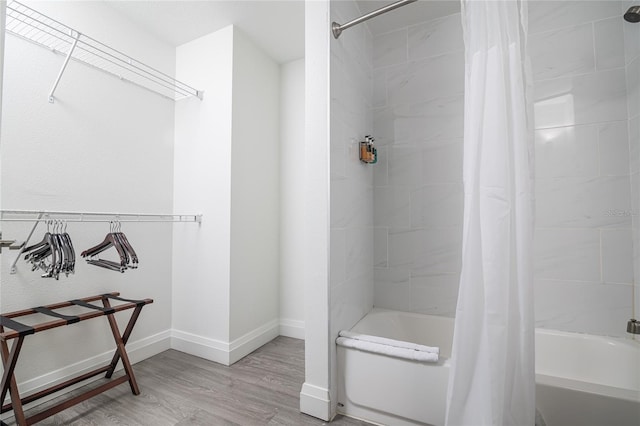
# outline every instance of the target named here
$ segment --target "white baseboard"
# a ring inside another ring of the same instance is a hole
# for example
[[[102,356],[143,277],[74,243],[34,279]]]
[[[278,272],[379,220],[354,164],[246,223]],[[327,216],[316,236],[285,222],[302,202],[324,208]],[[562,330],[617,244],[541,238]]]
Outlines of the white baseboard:
[[[307,414],[325,421],[329,421],[332,417],[329,390],[324,388],[309,384],[305,382],[302,387],[300,394],[300,412]]]
[[[171,348],[179,351],[219,363],[225,365],[229,365],[229,344],[226,342],[201,336],[195,334],[173,329],[171,332]]]
[[[277,320],[273,320],[228,343],[223,341],[209,338],[174,329],[172,331],[171,348],[183,352],[219,363],[226,365],[231,365],[250,353],[272,340],[279,335],[279,324]]]
[[[109,363],[114,353],[113,349],[62,368],[28,380],[18,384],[21,396],[32,394],[47,388],[55,384],[60,383],[96,369]],[[136,341],[130,341],[127,345],[127,353],[132,364],[136,363],[169,349],[171,341],[170,336],[170,329]],[[57,393],[38,400],[34,405],[40,404],[56,397],[60,394]],[[86,385],[89,381],[87,380],[65,389],[64,392]],[[118,363],[117,371],[122,369],[122,363]],[[104,376],[98,375],[92,380],[96,380]]]
[[[305,336],[305,326],[304,321],[295,320],[291,319],[281,318],[280,321],[279,334],[283,336],[304,340]]]
[[[261,326],[232,341],[229,345],[229,365],[236,362],[275,338],[279,335],[279,324],[278,320],[273,320],[268,323]]]

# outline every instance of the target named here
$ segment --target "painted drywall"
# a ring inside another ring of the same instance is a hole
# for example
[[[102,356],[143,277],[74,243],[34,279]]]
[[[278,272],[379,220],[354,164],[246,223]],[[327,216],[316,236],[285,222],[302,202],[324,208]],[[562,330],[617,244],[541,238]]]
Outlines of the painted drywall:
[[[203,224],[197,229],[175,228],[173,271],[173,344],[175,348],[229,365],[279,334],[279,67],[236,28],[230,26],[177,48],[177,78],[188,80],[205,92],[203,100],[187,100],[176,105],[176,122],[174,164],[174,208],[176,212],[197,208],[203,213]]]
[[[231,199],[230,328],[230,340],[233,341],[264,327],[263,338],[270,340],[279,334],[279,223],[280,201],[279,178],[279,159],[280,153],[279,110],[280,78],[278,65],[252,42],[242,31],[234,26],[233,43],[233,73],[231,183]]]
[[[305,1],[305,69],[307,70],[305,84],[305,210],[306,218],[304,230],[305,246],[304,253],[305,359],[305,380],[300,393],[300,410],[304,413],[326,420],[330,419],[332,415],[329,393],[329,346],[329,143],[329,21],[329,1]]]
[[[178,47],[176,51],[176,78],[187,81],[204,92],[204,100],[189,99],[176,104],[175,115],[174,182],[174,212],[199,210],[203,215],[203,223],[197,228],[177,224],[174,230],[172,311],[173,313],[174,347],[222,363],[228,364],[230,275],[231,215],[230,205],[231,199],[232,76],[233,68],[233,28],[231,26]]]
[[[126,83],[112,76],[74,62],[70,63],[58,87],[55,104],[48,103],[47,97],[64,58],[47,50],[7,34],[4,72],[1,158],[2,206],[7,209],[18,209],[166,213],[171,211],[173,186],[173,102],[141,88]],[[76,262],[76,274],[58,280],[44,279],[20,260],[17,275],[10,275],[8,266],[16,256],[16,251],[2,250],[1,303],[0,310],[4,312],[118,290],[127,298],[153,298],[156,303],[144,308],[128,345],[134,361],[156,353],[169,347],[168,331],[171,326],[171,262],[172,240],[171,224],[126,224],[122,227],[140,257],[140,268],[123,274],[87,265],[81,258]],[[17,368],[17,377],[23,393],[111,359],[114,343],[106,320],[95,320],[28,337]],[[175,49],[152,38],[99,3],[65,2],[46,2],[41,4],[53,18],[83,29],[87,33],[168,73],[173,73]],[[109,231],[109,223],[69,223],[68,228],[77,253],[100,242]],[[26,239],[31,223],[3,223],[3,235],[20,240]],[[39,226],[33,237],[35,242],[42,238],[45,227]],[[126,314],[117,316],[122,322]]]
[[[305,146],[304,142],[305,128],[304,94],[305,76],[304,58],[280,65],[280,198],[280,304],[280,334],[285,336],[304,339],[304,278],[304,234],[301,230],[305,227],[305,179]]]
[[[354,27],[339,40],[335,40],[327,30],[331,21],[343,22],[361,13],[355,2],[308,2],[306,20],[306,69],[315,71],[307,74],[306,89],[307,201],[308,223],[307,227],[306,330],[306,375],[301,394],[301,411],[326,420],[335,415],[337,403],[337,373],[334,342],[340,330],[350,328],[373,307],[373,169],[359,162],[358,142],[372,132],[372,37],[366,25]]]

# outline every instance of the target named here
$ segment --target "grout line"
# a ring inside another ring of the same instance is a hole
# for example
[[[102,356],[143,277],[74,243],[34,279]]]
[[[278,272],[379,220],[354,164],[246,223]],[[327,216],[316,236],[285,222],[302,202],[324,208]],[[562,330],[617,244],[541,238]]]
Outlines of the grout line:
[[[592,46],[594,62],[594,68],[595,72],[598,72],[599,70],[598,62],[598,58],[596,46],[596,35],[595,22],[591,22],[592,38]]]

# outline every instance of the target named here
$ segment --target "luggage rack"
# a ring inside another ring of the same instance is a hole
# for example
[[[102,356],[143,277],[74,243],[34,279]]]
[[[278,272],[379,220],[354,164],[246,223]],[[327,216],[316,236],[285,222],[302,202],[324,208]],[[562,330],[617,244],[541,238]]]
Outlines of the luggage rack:
[[[142,309],[147,304],[153,303],[153,299],[134,300],[121,298],[118,292],[110,293],[12,312],[0,315],[0,349],[4,369],[0,389],[0,403],[3,404],[8,392],[12,401],[1,406],[0,413],[13,411],[18,426],[31,425],[123,383],[128,382],[134,395],[139,395],[140,391],[133,372],[125,346]],[[106,365],[25,397],[20,397],[14,373],[25,337],[47,330],[77,323],[103,316],[107,317],[117,347],[110,363]],[[25,417],[23,406],[88,379],[104,373],[107,380],[111,378],[120,359],[126,373],[97,387],[70,398],[29,417]],[[42,314],[55,319],[31,325],[26,325],[13,319],[34,314]],[[120,332],[114,314],[126,310],[134,309],[122,335]],[[55,311],[72,306],[78,306],[88,310],[78,315],[67,315]],[[125,302],[111,306],[111,300]],[[103,306],[94,305],[90,302],[101,301]],[[14,340],[10,350],[7,343]]]

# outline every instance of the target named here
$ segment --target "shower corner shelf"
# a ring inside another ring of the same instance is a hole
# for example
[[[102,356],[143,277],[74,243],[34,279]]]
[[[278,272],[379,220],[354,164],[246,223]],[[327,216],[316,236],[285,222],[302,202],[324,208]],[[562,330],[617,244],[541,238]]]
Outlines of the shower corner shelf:
[[[134,59],[121,52],[43,14],[17,1],[12,1],[7,5],[6,18],[6,32],[17,37],[48,49],[55,53],[65,56],[65,60],[54,84],[49,94],[49,101],[54,102],[54,93],[67,65],[71,59],[112,75],[120,79],[156,93],[164,97],[175,101],[191,97],[203,98],[203,91],[198,90],[156,69]]]

